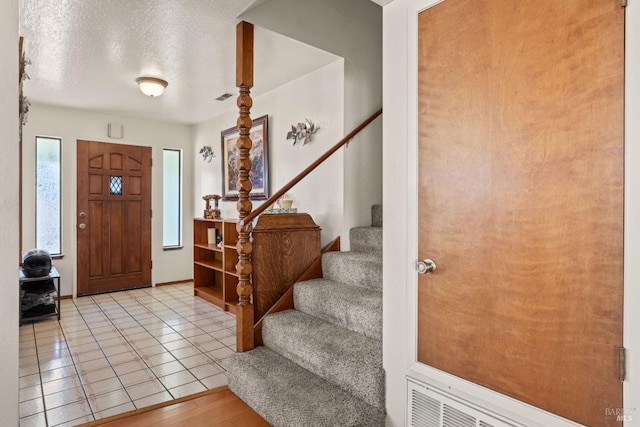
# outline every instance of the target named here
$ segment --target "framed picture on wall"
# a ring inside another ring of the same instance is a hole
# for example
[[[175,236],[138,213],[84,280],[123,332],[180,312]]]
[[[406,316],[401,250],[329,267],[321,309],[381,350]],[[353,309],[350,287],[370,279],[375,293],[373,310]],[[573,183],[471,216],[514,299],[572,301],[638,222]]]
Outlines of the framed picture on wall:
[[[252,147],[250,151],[250,158],[252,163],[252,167],[249,176],[252,185],[252,189],[250,193],[250,199],[255,200],[264,200],[269,197],[268,174],[268,115],[263,116],[253,120],[250,132],[250,137],[252,141]],[[239,136],[239,128],[236,126],[221,132],[222,174],[223,174],[222,181],[223,184],[222,195],[223,200],[239,200],[238,182],[239,172],[236,165],[239,153],[236,143]]]

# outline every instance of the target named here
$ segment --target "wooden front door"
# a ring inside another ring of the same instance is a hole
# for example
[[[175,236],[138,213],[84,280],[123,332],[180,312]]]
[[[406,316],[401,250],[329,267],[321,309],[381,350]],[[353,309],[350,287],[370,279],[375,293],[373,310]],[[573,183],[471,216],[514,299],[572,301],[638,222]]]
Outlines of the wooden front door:
[[[146,147],[78,140],[77,145],[77,211],[78,295],[82,295],[142,287],[151,285],[151,147]]]
[[[438,268],[431,274],[419,275],[418,361],[586,425],[616,425],[610,411],[622,407],[622,384],[619,379],[619,350],[622,345],[623,262],[623,124],[624,12],[619,0],[446,0],[419,13],[418,107],[419,111],[419,259],[432,259]]]

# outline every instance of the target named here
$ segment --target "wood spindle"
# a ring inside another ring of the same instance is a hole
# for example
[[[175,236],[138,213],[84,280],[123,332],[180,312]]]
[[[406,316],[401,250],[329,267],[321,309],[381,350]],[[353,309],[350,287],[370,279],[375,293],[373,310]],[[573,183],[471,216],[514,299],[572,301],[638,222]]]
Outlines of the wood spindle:
[[[238,254],[238,261],[236,268],[239,278],[236,290],[238,295],[238,303],[236,311],[236,321],[237,351],[242,352],[254,349],[254,309],[251,299],[253,291],[251,280],[252,267],[251,260],[252,245],[249,238],[251,233],[252,223],[244,224],[243,219],[252,212],[252,204],[249,197],[252,187],[249,175],[252,164],[249,154],[252,146],[250,131],[252,124],[250,113],[252,102],[250,90],[253,85],[253,46],[254,28],[252,24],[242,21],[237,25],[236,66],[236,83],[240,93],[237,102],[239,109],[239,115],[237,123],[239,130],[239,137],[236,145],[239,151],[239,156],[236,163],[239,173],[237,184],[239,195],[237,206],[240,220],[237,225],[238,239],[236,247]]]

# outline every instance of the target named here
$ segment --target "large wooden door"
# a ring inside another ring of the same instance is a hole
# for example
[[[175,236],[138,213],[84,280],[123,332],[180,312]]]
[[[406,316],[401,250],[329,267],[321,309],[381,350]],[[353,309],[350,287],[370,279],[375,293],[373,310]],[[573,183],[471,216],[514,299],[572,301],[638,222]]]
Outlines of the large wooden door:
[[[624,13],[619,0],[446,0],[419,13],[419,39],[419,259],[431,258],[438,265],[434,273],[419,276],[418,361],[589,426],[616,424],[607,414],[622,406],[622,385],[619,379],[619,349],[622,345],[623,262],[623,103]]]
[[[77,145],[77,207],[78,295],[82,295],[147,286],[151,286],[151,147],[146,147],[78,140]]]

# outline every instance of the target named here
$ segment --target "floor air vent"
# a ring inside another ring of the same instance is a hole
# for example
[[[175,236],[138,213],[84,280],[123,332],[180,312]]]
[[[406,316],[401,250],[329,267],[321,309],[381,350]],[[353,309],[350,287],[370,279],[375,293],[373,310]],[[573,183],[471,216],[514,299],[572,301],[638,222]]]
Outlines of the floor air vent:
[[[442,391],[409,379],[408,384],[409,407],[408,412],[408,425],[414,427],[518,427],[518,425],[502,419],[498,415],[461,401]]]

